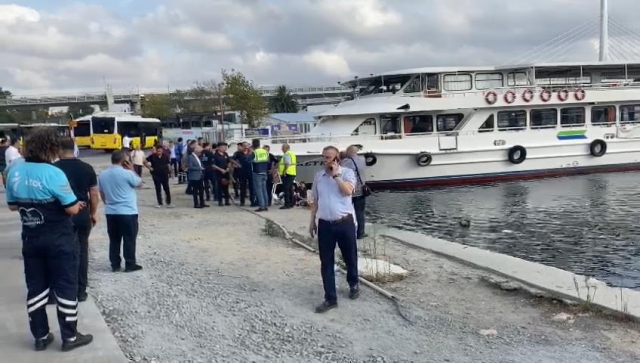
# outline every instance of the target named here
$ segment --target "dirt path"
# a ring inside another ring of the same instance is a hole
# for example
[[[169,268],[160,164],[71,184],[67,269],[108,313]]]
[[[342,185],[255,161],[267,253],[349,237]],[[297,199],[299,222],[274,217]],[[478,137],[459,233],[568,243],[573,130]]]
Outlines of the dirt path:
[[[507,293],[483,284],[478,273],[442,259],[397,245],[388,244],[389,254],[404,256],[399,263],[412,271],[410,279],[385,286],[408,299],[403,308],[413,323],[403,320],[389,301],[371,290],[363,289],[362,297],[356,301],[346,299],[346,282],[341,285],[339,308],[324,315],[313,314],[313,308],[323,297],[318,257],[279,239],[263,234],[264,221],[234,207],[193,210],[181,187],[174,187],[178,209],[154,209],[154,192],[150,189],[140,190],[140,239],[138,243],[138,257],[145,270],[136,274],[113,273],[109,270],[105,224],[103,219],[92,235],[91,290],[125,353],[135,361],[174,362],[178,361],[217,362],[275,361],[282,362],[567,362],[635,362],[640,358],[636,351],[625,349],[625,344],[612,342],[622,338],[637,339],[636,330],[598,318],[579,318],[573,326],[550,322],[555,307],[538,303],[525,295]],[[307,211],[269,212],[294,230],[307,222]],[[498,337],[486,338],[477,333],[479,329],[497,329]]]

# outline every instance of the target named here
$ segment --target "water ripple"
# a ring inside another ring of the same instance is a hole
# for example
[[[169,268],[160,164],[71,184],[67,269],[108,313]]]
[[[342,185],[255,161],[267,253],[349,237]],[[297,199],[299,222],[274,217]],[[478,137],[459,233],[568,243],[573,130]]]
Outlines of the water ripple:
[[[368,200],[368,214],[371,221],[402,229],[419,232],[456,242],[502,253],[600,279],[613,286],[640,289],[640,198],[639,173],[618,173],[493,184],[489,185],[434,188],[423,190],[378,192]],[[459,222],[466,218],[472,223],[470,228],[462,228]]]

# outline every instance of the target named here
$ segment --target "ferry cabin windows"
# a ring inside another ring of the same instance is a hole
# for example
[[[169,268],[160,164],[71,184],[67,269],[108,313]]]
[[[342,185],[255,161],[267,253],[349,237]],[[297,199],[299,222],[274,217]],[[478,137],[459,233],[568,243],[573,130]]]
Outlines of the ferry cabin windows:
[[[510,86],[526,86],[528,85],[528,81],[526,73],[520,72],[512,72],[507,74],[507,85]]]
[[[422,91],[421,78],[420,76],[416,76],[406,85],[403,91],[405,93],[415,93],[420,92]]]
[[[433,133],[433,117],[430,115],[419,115],[417,116],[408,116],[404,117],[404,133],[408,135],[413,134],[418,134]]]
[[[503,73],[481,73],[475,75],[476,90],[483,90],[496,88],[500,88],[504,86]]]
[[[457,127],[464,117],[464,114],[448,114],[443,115],[438,115],[436,120],[437,128],[437,132],[444,132],[453,131]]]
[[[558,120],[558,113],[557,109],[535,109],[530,112],[530,129],[554,128],[557,126]]]
[[[495,128],[495,117],[492,113],[486,120],[479,128],[479,132],[484,133],[489,132],[493,132]]]
[[[472,76],[469,74],[450,74],[444,76],[444,90],[449,91],[466,91],[472,89]]]
[[[594,106],[591,110],[591,121],[592,125],[610,125],[615,124],[616,120],[616,106],[608,106],[598,107]]]
[[[376,128],[376,120],[373,118],[368,118],[360,124],[360,125],[352,134],[353,136],[362,135],[375,135],[377,131]]]
[[[572,108],[565,108],[561,109],[561,118],[560,122],[562,127],[582,126],[585,125],[585,109],[581,107],[576,107]]]
[[[640,105],[621,105],[620,108],[620,124],[633,123],[640,123]]]
[[[392,116],[386,115],[381,117],[381,126],[383,135],[391,135],[400,134],[400,121],[398,116]]]
[[[523,110],[519,110],[515,111],[504,111],[498,112],[498,127],[499,131],[511,131],[524,130],[527,125],[527,112]]]

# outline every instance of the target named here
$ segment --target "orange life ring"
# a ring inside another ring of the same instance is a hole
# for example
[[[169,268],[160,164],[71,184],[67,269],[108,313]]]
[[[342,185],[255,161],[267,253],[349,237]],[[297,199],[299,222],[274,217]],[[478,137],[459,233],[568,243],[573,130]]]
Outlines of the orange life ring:
[[[540,98],[543,102],[547,102],[552,98],[552,94],[550,90],[546,89],[545,89],[540,92]]]
[[[562,102],[566,101],[568,99],[569,95],[569,91],[567,89],[563,89],[558,92],[558,100]]]
[[[490,91],[485,94],[485,101],[490,105],[492,105],[496,103],[498,98],[497,95],[497,93],[493,91]]]
[[[511,90],[510,90],[506,92],[504,96],[504,100],[507,104],[511,104],[515,101],[517,97],[515,92]]]
[[[581,88],[577,88],[574,93],[574,96],[577,101],[581,101],[585,99],[586,95],[586,91],[585,90]]]
[[[534,96],[534,94],[532,90],[531,89],[527,89],[523,92],[522,97],[522,99],[526,102],[528,103],[532,101]]]

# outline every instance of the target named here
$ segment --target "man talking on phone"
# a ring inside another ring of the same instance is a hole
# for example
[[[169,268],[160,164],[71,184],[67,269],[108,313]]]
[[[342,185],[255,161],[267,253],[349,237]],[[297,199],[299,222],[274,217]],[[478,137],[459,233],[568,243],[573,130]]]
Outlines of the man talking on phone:
[[[325,162],[325,169],[315,175],[313,186],[313,196],[315,201],[312,205],[312,211],[309,231],[312,238],[317,234],[318,238],[319,253],[321,261],[321,272],[325,294],[323,303],[316,307],[316,313],[324,313],[337,307],[337,296],[335,278],[335,248],[337,243],[341,251],[347,270],[347,280],[350,289],[349,299],[357,299],[359,295],[355,212],[352,202],[352,196],[356,183],[356,176],[352,170],[340,167],[339,150],[331,145],[323,149],[323,155]]]

